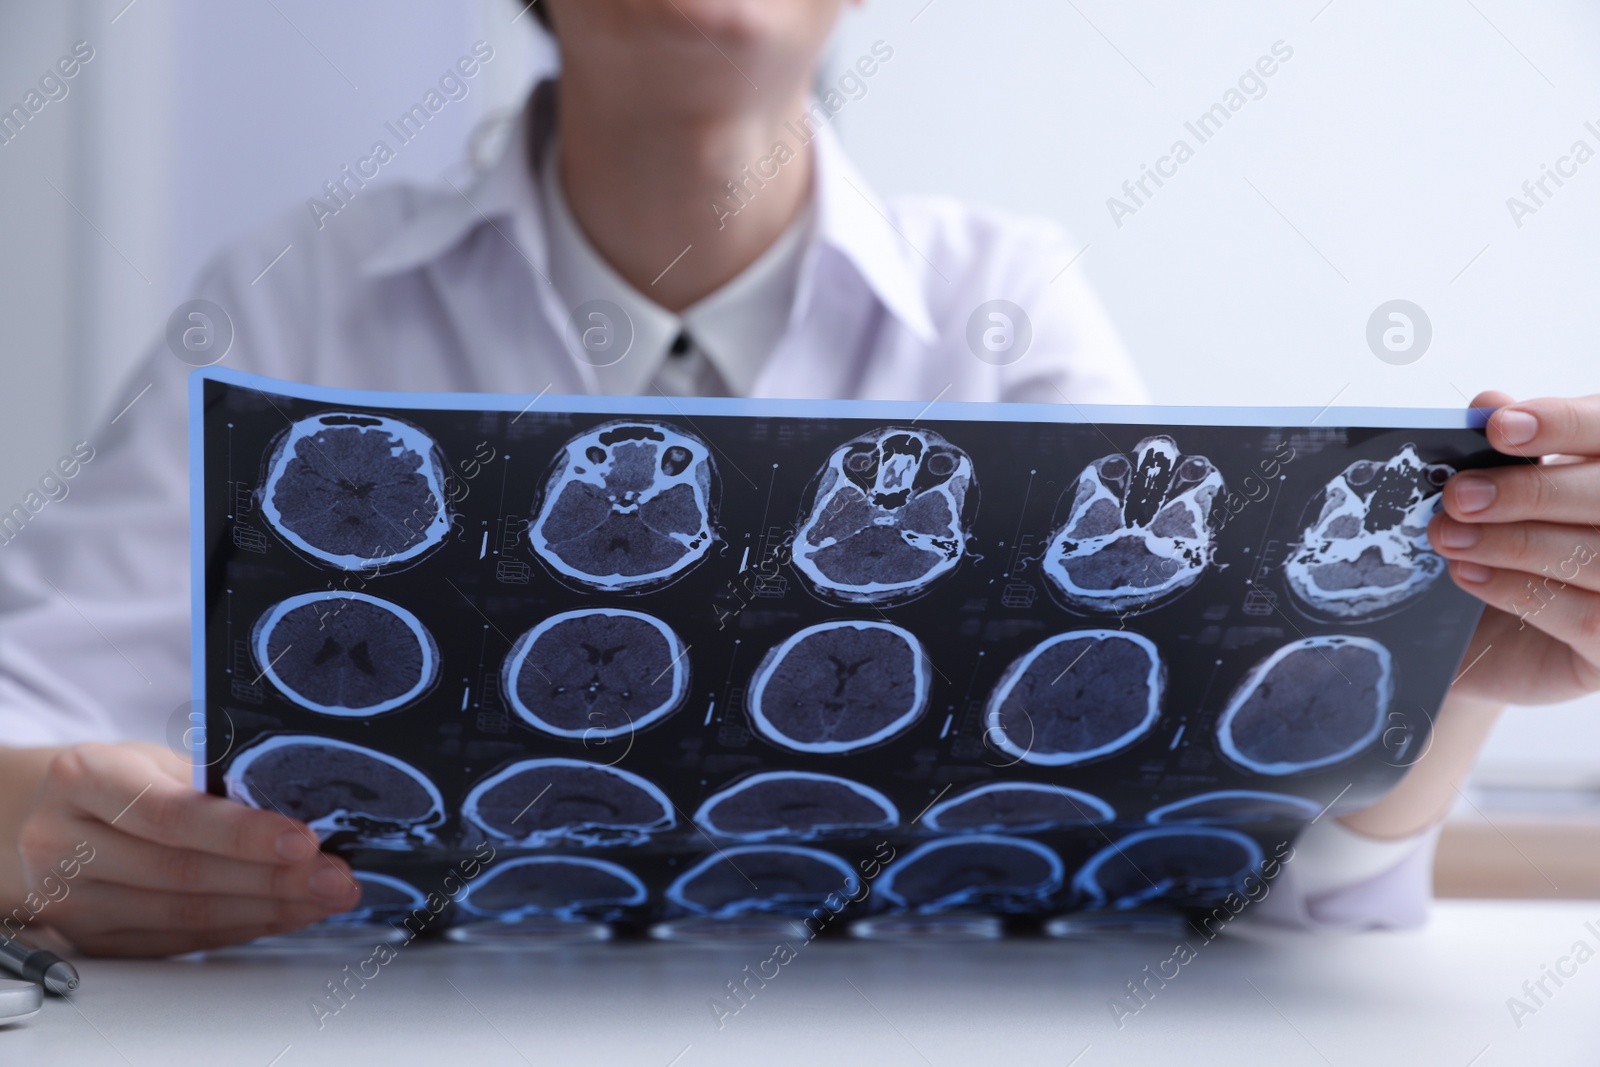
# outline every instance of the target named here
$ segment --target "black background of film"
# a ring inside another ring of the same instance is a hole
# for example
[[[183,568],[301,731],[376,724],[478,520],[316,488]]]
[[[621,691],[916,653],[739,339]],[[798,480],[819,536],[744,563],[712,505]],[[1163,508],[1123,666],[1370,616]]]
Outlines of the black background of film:
[[[1118,811],[1115,825],[1020,835],[1055,848],[1065,864],[1064,886],[1035,912],[1056,913],[1081,905],[1070,888],[1074,870],[1109,842],[1143,827],[1147,811],[1195,794],[1233,788],[1294,793],[1343,812],[1371,802],[1426,748],[1428,730],[1482,608],[1444,576],[1399,613],[1360,624],[1333,624],[1308,615],[1287,590],[1279,564],[1325,484],[1358,458],[1384,462],[1410,442],[1424,460],[1464,468],[1503,464],[1480,431],[1191,426],[1171,430],[1183,453],[1208,455],[1233,494],[1288,442],[1295,450],[1269,494],[1221,523],[1215,560],[1195,586],[1148,614],[1095,617],[1068,612],[1048,592],[1036,561],[1086,465],[1161,430],[1150,426],[922,420],[971,456],[981,493],[966,560],[924,596],[883,610],[834,606],[814,596],[787,561],[778,568],[785,590],[740,584],[739,565],[746,546],[751,570],[794,534],[803,495],[836,447],[888,423],[829,417],[821,401],[815,417],[640,417],[682,427],[709,442],[720,482],[719,543],[699,566],[663,589],[639,595],[588,593],[564,586],[530,551],[526,529],[557,451],[574,435],[628,414],[626,397],[611,415],[497,412],[379,408],[308,401],[208,380],[205,384],[205,661],[209,790],[220,795],[228,762],[253,742],[278,732],[339,738],[399,757],[431,776],[444,798],[448,819],[436,832],[445,846],[398,853],[327,842],[362,868],[396,874],[428,893],[479,840],[457,818],[471,786],[518,759],[559,756],[611,764],[628,743],[568,740],[524,726],[498,692],[499,669],[512,641],[549,615],[586,606],[622,606],[661,617],[691,646],[690,694],[678,711],[637,733],[619,766],[658,784],[678,806],[678,826],[643,845],[567,850],[619,863],[641,877],[652,897],[631,919],[667,917],[664,887],[713,849],[689,820],[704,799],[751,773],[785,769],[823,771],[871,785],[895,801],[903,821],[898,830],[845,833],[799,844],[835,853],[855,867],[887,839],[901,856],[939,834],[906,825],[936,797],[995,781],[1058,783],[1102,797]],[[252,625],[270,607],[288,596],[342,587],[349,575],[301,556],[258,513],[267,452],[290,421],[339,409],[400,418],[431,434],[454,473],[488,440],[497,455],[471,482],[446,542],[414,564],[348,586],[407,607],[430,629],[441,654],[440,683],[409,706],[367,720],[323,716],[296,706],[274,690],[247,649]],[[927,711],[911,729],[870,749],[836,756],[789,752],[754,734],[741,698],[764,652],[806,625],[845,618],[890,621],[917,634],[936,666]],[[1022,764],[983,744],[983,705],[1005,667],[1039,641],[1067,630],[1123,626],[1153,640],[1168,669],[1161,719],[1146,736],[1117,754],[1064,768]],[[1281,777],[1260,776],[1229,764],[1217,744],[1214,725],[1250,667],[1290,640],[1338,632],[1376,637],[1394,654],[1395,695],[1385,736],[1363,755],[1320,771]],[[1274,821],[1233,827],[1256,838],[1268,857],[1302,827]],[[502,859],[529,851],[498,848]]]

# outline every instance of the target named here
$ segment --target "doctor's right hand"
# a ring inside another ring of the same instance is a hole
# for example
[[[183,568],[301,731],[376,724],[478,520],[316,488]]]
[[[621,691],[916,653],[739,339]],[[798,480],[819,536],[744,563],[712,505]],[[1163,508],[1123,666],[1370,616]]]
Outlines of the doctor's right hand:
[[[16,830],[27,900],[9,915],[11,933],[18,917],[56,929],[84,953],[109,956],[162,956],[210,949],[295,930],[357,905],[361,893],[345,862],[320,852],[315,834],[303,823],[195,791],[189,765],[160,746],[139,743],[81,744],[55,752]]]

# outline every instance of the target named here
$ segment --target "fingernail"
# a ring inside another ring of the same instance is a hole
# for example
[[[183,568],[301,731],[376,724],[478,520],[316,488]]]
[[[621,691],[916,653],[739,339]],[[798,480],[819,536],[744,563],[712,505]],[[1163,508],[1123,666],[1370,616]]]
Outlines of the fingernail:
[[[318,850],[314,843],[303,834],[297,831],[287,831],[276,840],[276,852],[281,859],[292,862],[304,861],[311,858]]]
[[[349,881],[336,869],[329,867],[322,867],[313,873],[309,880],[309,888],[315,896],[332,901],[343,901],[349,890]]]
[[[1469,583],[1480,584],[1485,584],[1492,578],[1492,571],[1488,568],[1475,563],[1459,562],[1455,565],[1455,572],[1458,578]]]
[[[1441,547],[1452,549],[1467,549],[1475,546],[1481,539],[1481,530],[1476,526],[1443,520],[1439,525],[1437,539]]]
[[[1459,475],[1455,480],[1455,499],[1460,510],[1467,513],[1479,512],[1489,507],[1495,499],[1496,490],[1492,481],[1480,475]]]
[[[1539,425],[1535,416],[1528,412],[1512,409],[1503,409],[1496,415],[1495,420],[1501,435],[1507,443],[1516,446],[1524,445],[1533,440],[1538,433]]]

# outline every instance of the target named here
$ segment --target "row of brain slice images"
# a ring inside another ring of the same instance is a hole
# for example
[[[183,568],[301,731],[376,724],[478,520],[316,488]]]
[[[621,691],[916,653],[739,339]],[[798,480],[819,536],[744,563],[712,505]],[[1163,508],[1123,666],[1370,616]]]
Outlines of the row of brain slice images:
[[[593,849],[641,844],[675,827],[674,810],[654,784],[614,767],[555,759],[517,763],[475,786],[462,808],[464,821],[499,846],[584,849],[592,854],[507,858],[493,870],[523,872],[502,883],[491,873],[464,903],[468,911],[505,919],[540,914],[564,918],[593,917],[596,905],[636,906],[645,902],[645,888],[616,850],[596,859]],[[826,775],[783,772],[751,775],[705,800],[693,818],[700,831],[732,843],[688,868],[667,891],[668,901],[689,913],[723,915],[810,908],[825,893],[845,889],[839,879],[855,875],[838,856],[809,845],[790,844],[835,834],[891,830],[900,819],[891,801],[862,784]],[[951,835],[919,845],[887,870],[878,888],[890,904],[924,910],[1035,905],[1063,888],[1063,863],[1052,849],[1012,833],[1109,822],[1115,814],[1099,799],[1063,787],[993,782],[932,805],[924,817],[928,831]],[[224,777],[230,796],[258,807],[274,807],[307,822],[325,838],[344,833],[370,847],[402,847],[418,841],[437,843],[431,831],[445,820],[437,790],[412,767],[360,746],[311,737],[278,737],[243,752]],[[1197,898],[1209,889],[1227,888],[1262,859],[1252,838],[1214,822],[1310,818],[1316,805],[1288,795],[1234,791],[1192,797],[1149,813],[1150,828],[1129,833],[1086,863],[1071,886],[1081,902],[1129,907],[1155,895]],[[1164,875],[1162,879],[1138,878],[1129,864]],[[595,890],[624,884],[629,892],[613,896]],[[309,786],[304,767],[320,772]]]
[[[711,449],[700,437],[664,422],[612,421],[574,437],[560,447],[535,508],[529,534],[532,550],[562,581],[590,593],[650,592],[672,582],[709,557],[717,540],[718,477]],[[819,596],[833,603],[890,606],[915,598],[956,569],[965,556],[977,499],[977,481],[971,456],[933,430],[885,426],[834,448],[803,500],[791,552],[793,567]],[[336,412],[297,421],[272,447],[261,510],[280,537],[317,562],[349,571],[407,566],[446,540],[453,522],[446,501],[447,463],[425,431],[394,418]],[[1216,530],[1212,515],[1227,492],[1222,474],[1206,456],[1183,454],[1173,438],[1159,434],[1142,440],[1128,453],[1103,456],[1084,468],[1068,491],[1065,519],[1052,531],[1039,566],[1053,595],[1075,612],[1124,614],[1156,607],[1194,585],[1213,562]],[[1370,618],[1393,611],[1426,591],[1445,569],[1424,533],[1451,467],[1424,463],[1409,444],[1383,463],[1357,460],[1319,490],[1283,569],[1289,589],[1309,612],[1328,619]]]
[[[223,779],[230,795],[256,807],[279,807],[328,836],[345,833],[375,848],[407,839],[437,845],[436,831],[447,819],[440,790],[417,768],[384,753],[347,742],[304,735],[280,735],[248,747],[229,767]],[[677,805],[654,782],[624,768],[584,760],[552,757],[517,761],[474,784],[460,806],[464,824],[497,844],[530,848],[635,846],[680,828]],[[698,805],[692,819],[696,832],[736,842],[804,841],[902,828],[902,811],[881,791],[853,779],[807,771],[787,770],[750,773],[720,788]],[[994,781],[936,797],[906,831],[942,833],[1023,833],[1112,823],[1118,815],[1109,803],[1081,790],[1040,782]],[[1311,817],[1319,810],[1311,801],[1287,794],[1248,790],[1206,792],[1155,807],[1142,817],[1151,824],[1241,824]]]
[[[768,915],[804,917],[820,906],[841,911],[845,900],[867,902],[863,874],[878,873],[866,909],[931,914],[965,909],[1025,913],[1051,909],[1050,901],[1069,889],[1061,905],[1121,910],[1162,902],[1178,905],[1214,905],[1261,871],[1263,854],[1255,840],[1234,830],[1198,827],[1141,830],[1099,850],[1067,883],[1063,861],[1053,849],[1030,839],[986,834],[930,841],[885,864],[869,863],[861,874],[840,856],[818,848],[788,845],[733,846],[702,858],[664,888],[665,904],[676,914],[727,918]],[[458,899],[468,917],[514,923],[524,920],[614,921],[647,904],[651,896],[643,880],[623,863],[589,856],[539,855],[500,859]],[[364,902],[346,921],[391,918],[423,906],[422,893],[396,877],[357,871]]]
[[[546,734],[593,743],[651,728],[684,705],[690,691],[690,651],[669,625],[650,614],[615,608],[588,608],[552,615],[516,639],[502,667],[502,693],[521,722]],[[839,755],[861,751],[902,735],[923,718],[931,699],[930,657],[914,633],[887,621],[838,621],[804,627],[767,651],[746,689],[746,711],[757,735],[787,751]],[[986,702],[985,739],[1014,762],[1056,767],[1119,753],[1152,732],[1160,718],[1166,671],[1155,643],[1131,630],[1073,630],[1043,640],[1008,666]],[[1362,752],[1380,736],[1393,694],[1391,653],[1381,644],[1363,636],[1308,637],[1282,646],[1256,664],[1237,688],[1217,723],[1221,751],[1239,767],[1264,775],[1298,774],[1341,762]],[[441,660],[432,636],[414,614],[395,604],[361,593],[317,593],[290,598],[269,610],[253,629],[253,652],[264,677],[291,702],[315,714],[365,718],[402,708],[437,682]]]

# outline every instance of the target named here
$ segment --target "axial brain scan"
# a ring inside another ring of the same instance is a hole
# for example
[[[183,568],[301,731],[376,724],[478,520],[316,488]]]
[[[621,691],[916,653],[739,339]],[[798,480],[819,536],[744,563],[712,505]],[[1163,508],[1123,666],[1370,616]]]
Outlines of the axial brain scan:
[[[1022,782],[996,782],[975,788],[934,804],[922,818],[928,829],[944,832],[1028,832],[1109,822],[1115,818],[1114,808],[1098,797],[1062,786]]]
[[[887,605],[912,599],[958,566],[966,551],[968,494],[977,492],[972,462],[966,453],[930,430],[890,427],[857,438],[834,450],[818,478],[793,542],[792,557],[795,566],[821,597],[839,603]]]
[[[754,842],[774,838],[809,839],[829,833],[892,828],[900,822],[896,805],[876,789],[832,775],[798,771],[778,771],[755,774],[708,798],[696,813],[694,821],[710,835]]]
[[[603,608],[571,611],[548,618],[517,639],[504,665],[503,692],[517,715],[530,726],[558,736],[594,740],[614,738],[651,725],[677,709],[689,691],[689,659],[682,641],[663,621],[640,612]]]
[[[1211,561],[1215,546],[1209,520],[1213,504],[1224,487],[1222,476],[1207,457],[1182,454],[1172,437],[1154,436],[1140,441],[1131,454],[1112,454],[1095,461],[1080,473],[1066,522],[1053,533],[1040,566],[1052,589],[1072,609],[1083,612],[1119,613],[1147,609],[1196,583]]]
[[[429,779],[410,765],[374,750],[328,738],[277,735],[242,751],[231,763],[223,779],[228,796],[243,803],[304,821],[325,840],[336,834],[352,834],[356,842],[371,847],[404,849],[418,843],[437,844],[431,829],[443,822],[445,815],[439,791]]]
[[[574,856],[538,856],[509,859],[491,865],[479,880],[471,884],[460,903],[467,912],[511,923],[534,917],[573,920],[585,919],[603,921],[616,918],[624,908],[645,903],[647,891],[637,876],[614,862]]]
[[[1159,717],[1165,674],[1156,646],[1142,635],[1125,631],[1085,630],[1061,634],[1043,641],[1008,667],[990,697],[986,712],[987,742],[1018,761],[1042,765],[1062,765],[1097,758],[1122,749],[1148,733]]]
[[[370,923],[391,922],[416,909],[426,908],[426,898],[421,891],[401,879],[380,873],[356,870],[351,873],[361,890],[360,900],[355,908],[329,917],[325,922],[343,926]]]
[[[890,623],[850,621],[818,624],[801,630],[771,650],[757,668],[748,692],[749,711],[758,733],[780,746],[803,752],[840,753],[868,747],[903,732],[921,716],[927,704],[929,681],[926,657],[918,640],[909,632]]]
[[[803,915],[832,897],[853,897],[861,882],[852,868],[840,858],[815,849],[776,845],[745,845],[721,850],[691,867],[666,890],[668,899],[689,912],[723,918],[754,913]]]
[[[445,463],[432,439],[420,429],[394,418],[337,412],[308,418],[292,424],[269,458],[260,507],[268,523],[291,545],[319,561],[344,570],[366,570],[411,562],[443,541],[452,525],[445,503]]]
[[[1321,812],[1321,806],[1305,798],[1284,794],[1253,790],[1221,790],[1196,795],[1152,809],[1147,816],[1148,822],[1160,824],[1195,823],[1229,825],[1281,820],[1297,821],[1315,819]]]
[[[1219,720],[1218,737],[1223,752],[1234,762],[1257,773],[1276,776],[1296,774],[1333,764],[1354,756],[1377,740],[1385,723],[1393,689],[1391,655],[1383,645],[1370,638],[1340,635],[1307,638],[1287,644],[1253,667],[1231,699]]]
[[[1197,827],[1162,827],[1138,831],[1104,847],[1089,860],[1073,879],[1073,887],[1086,901],[1101,907],[1128,909],[1159,901],[1180,905],[1201,905],[1214,902],[1237,890],[1248,875],[1259,868],[1263,851],[1254,840],[1234,830]]]
[[[888,866],[879,885],[885,898],[896,905],[927,913],[974,906],[997,911],[1026,909],[1061,888],[1064,868],[1059,857],[1051,849],[1027,839],[988,835],[976,835],[928,842]]]
[[[671,829],[676,823],[672,804],[660,788],[636,774],[613,766],[563,758],[523,760],[493,775],[471,790],[463,805],[463,820],[482,829],[497,841],[529,847],[633,845],[649,840],[656,833]]]
[[[602,592],[636,592],[658,587],[675,580],[706,557],[713,543],[715,471],[707,445],[684,431],[653,422],[612,422],[574,438],[563,447],[547,482],[530,535],[533,551],[560,576],[582,588]]]
[[[311,711],[336,716],[371,716],[403,707],[433,686],[439,672],[439,654],[433,637],[413,613],[398,605],[359,592],[311,593],[290,598],[271,608],[254,626],[252,648],[260,672],[289,700]]]
[[[1432,551],[1425,529],[1441,505],[1441,489],[1455,470],[1445,464],[1425,464],[1408,444],[1385,463],[1362,460],[1350,465],[1321,491],[1319,512],[1285,560],[1284,571],[1290,590],[1309,609],[1324,616],[1343,619],[1368,618],[1391,610],[1426,591],[1446,569],[1444,560]]]

